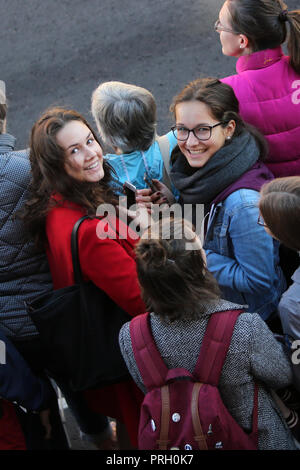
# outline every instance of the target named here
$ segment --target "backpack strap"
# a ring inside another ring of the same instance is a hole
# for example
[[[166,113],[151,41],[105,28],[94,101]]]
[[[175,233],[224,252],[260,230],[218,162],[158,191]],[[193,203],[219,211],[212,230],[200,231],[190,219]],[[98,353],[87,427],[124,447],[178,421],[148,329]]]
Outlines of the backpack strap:
[[[144,313],[146,314],[139,315],[133,318],[130,323],[130,332],[133,351],[136,363],[140,372],[145,387],[149,390],[155,387],[160,387],[164,385],[168,370],[158,350],[153,338],[150,325],[150,313]]]
[[[200,382],[218,386],[220,376],[230,344],[235,324],[238,317],[245,310],[230,310],[228,311],[216,312],[212,314],[209,320],[201,347],[200,352],[193,375]],[[254,388],[253,408],[252,417],[252,430],[251,434],[254,441],[258,446],[258,392],[259,388],[256,382]]]
[[[238,317],[245,310],[230,310],[228,311],[216,312],[212,314],[209,320],[203,340],[199,355],[193,375],[200,382],[218,386],[219,380],[223,366],[230,344],[235,323]]]
[[[158,136],[157,135],[156,140],[159,146],[163,161],[163,181],[170,191],[172,191],[172,185],[169,174],[170,172],[170,167],[169,144],[169,140],[166,134],[162,136]]]

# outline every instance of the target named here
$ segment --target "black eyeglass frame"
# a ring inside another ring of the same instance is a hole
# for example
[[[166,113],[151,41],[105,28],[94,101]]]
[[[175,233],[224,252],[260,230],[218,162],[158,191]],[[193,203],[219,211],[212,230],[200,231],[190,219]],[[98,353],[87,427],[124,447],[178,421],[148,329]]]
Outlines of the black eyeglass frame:
[[[231,29],[227,28],[221,24],[220,20],[218,19],[217,19],[214,24],[214,30],[217,32],[222,31],[231,33],[236,34],[243,34],[240,32],[238,32]]]
[[[175,125],[171,127],[172,132],[176,139],[183,142],[183,141],[187,141],[190,135],[190,132],[192,132],[197,139],[201,141],[205,141],[210,139],[212,134],[212,129],[222,124],[224,124],[224,122],[223,121],[213,125],[199,125],[197,126],[192,129],[185,128],[186,131],[188,131],[188,134],[186,138],[184,139],[179,139],[176,134],[177,128],[177,126]],[[195,133],[195,129],[196,129],[200,127],[209,128],[210,132],[209,137],[207,138],[199,138]],[[181,126],[179,127],[183,127],[185,126]]]
[[[264,220],[261,214],[258,215],[257,224],[264,227],[267,227],[267,225]]]

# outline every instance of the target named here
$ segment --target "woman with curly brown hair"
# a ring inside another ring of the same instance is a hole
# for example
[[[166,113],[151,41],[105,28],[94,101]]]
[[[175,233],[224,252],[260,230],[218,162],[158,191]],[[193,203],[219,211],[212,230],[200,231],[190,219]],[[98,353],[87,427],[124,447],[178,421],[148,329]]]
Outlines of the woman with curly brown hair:
[[[111,168],[103,158],[102,148],[93,130],[85,119],[76,111],[59,108],[53,108],[44,112],[34,125],[31,133],[30,148],[30,159],[32,170],[31,196],[26,205],[23,216],[30,235],[38,244],[46,248],[55,290],[74,284],[74,277],[70,243],[73,226],[84,215],[95,216],[99,205],[108,204],[117,210],[118,200],[110,186],[111,176]],[[78,237],[78,248],[81,268],[84,279],[89,280],[105,292],[122,308],[132,316],[145,312],[145,307],[140,295],[133,249],[137,238],[118,216],[114,227],[110,227],[106,237],[99,236],[99,220],[94,218],[86,219],[80,227]],[[97,412],[114,418],[125,424],[130,435],[132,445],[136,446],[136,439],[140,394],[131,380],[84,393],[89,405]]]

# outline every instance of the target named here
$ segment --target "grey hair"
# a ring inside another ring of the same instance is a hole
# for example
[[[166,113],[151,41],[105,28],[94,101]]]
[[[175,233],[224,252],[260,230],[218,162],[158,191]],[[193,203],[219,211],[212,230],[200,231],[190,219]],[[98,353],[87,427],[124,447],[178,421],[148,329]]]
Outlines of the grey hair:
[[[95,89],[92,95],[91,106],[91,111],[101,136],[106,143],[114,147],[120,148],[124,154],[136,150],[147,150],[153,142],[156,131],[156,103],[153,95],[147,89],[134,85],[116,81],[109,81],[101,84]]]

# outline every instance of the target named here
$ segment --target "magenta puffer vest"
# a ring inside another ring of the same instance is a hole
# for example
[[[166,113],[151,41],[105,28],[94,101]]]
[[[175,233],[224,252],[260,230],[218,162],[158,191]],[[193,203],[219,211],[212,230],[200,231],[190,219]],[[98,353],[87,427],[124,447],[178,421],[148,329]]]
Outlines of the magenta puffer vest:
[[[257,127],[264,135],[268,141],[269,147],[269,156],[266,164],[276,177],[300,175],[300,77],[289,64],[289,57],[283,55],[282,48],[278,47],[257,52],[239,58],[236,65],[237,75],[230,76],[220,80],[232,86],[240,104],[240,114],[245,121]]]

